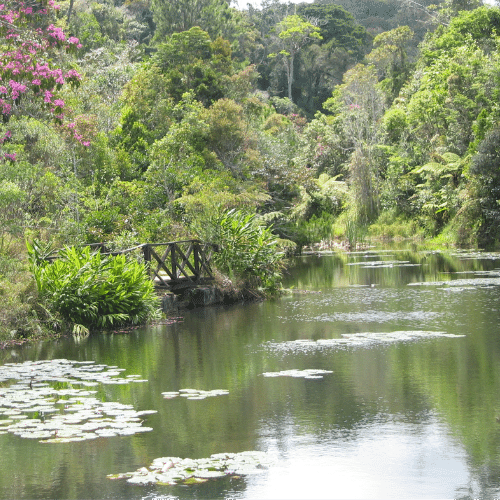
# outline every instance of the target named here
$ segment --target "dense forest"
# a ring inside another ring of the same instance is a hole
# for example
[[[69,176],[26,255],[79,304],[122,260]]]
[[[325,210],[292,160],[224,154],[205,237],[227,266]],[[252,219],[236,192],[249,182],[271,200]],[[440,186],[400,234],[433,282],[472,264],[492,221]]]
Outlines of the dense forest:
[[[315,243],[326,247],[340,243],[351,249],[367,238],[426,238],[440,244],[489,248],[500,243],[500,37],[500,9],[476,0],[447,0],[436,5],[427,0],[323,0],[298,4],[265,0],[260,8],[235,9],[228,0],[78,0],[22,2],[8,0],[0,6],[0,104],[3,118],[0,128],[0,334],[16,337],[40,329],[35,289],[29,286],[26,241],[45,242],[55,248],[106,241],[114,248],[127,248],[136,244],[194,238],[222,244],[246,228],[247,244],[276,245],[289,252]],[[265,265],[254,273],[262,286],[276,288],[280,265],[268,251]],[[234,245],[233,257],[226,253],[217,266],[228,276],[237,266],[242,246]]]

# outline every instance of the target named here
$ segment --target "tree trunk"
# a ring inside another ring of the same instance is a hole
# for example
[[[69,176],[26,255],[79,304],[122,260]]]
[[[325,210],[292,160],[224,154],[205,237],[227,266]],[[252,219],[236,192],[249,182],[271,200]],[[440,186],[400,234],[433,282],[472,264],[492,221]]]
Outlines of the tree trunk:
[[[67,21],[68,25],[69,25],[72,12],[74,4],[74,0],[70,0],[70,4],[68,10],[67,17]]]

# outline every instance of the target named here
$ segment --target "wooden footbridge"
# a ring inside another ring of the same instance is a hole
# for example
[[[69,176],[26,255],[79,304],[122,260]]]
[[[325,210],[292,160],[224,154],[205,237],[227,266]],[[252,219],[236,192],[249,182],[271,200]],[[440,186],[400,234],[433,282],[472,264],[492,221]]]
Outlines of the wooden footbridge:
[[[217,246],[209,243],[204,243],[199,240],[194,239],[163,243],[145,243],[124,250],[116,251],[109,250],[104,243],[91,244],[90,247],[101,252],[102,255],[137,254],[142,255],[151,278],[158,289],[163,289],[178,293],[188,288],[193,288],[211,283],[214,279],[210,263],[213,252],[217,250]]]

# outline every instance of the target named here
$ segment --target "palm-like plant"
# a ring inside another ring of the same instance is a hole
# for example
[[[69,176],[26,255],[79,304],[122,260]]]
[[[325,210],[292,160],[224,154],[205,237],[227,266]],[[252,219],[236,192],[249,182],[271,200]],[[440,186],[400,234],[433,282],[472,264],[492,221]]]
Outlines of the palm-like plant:
[[[59,257],[52,262],[45,259],[46,251],[39,242],[27,243],[31,267],[35,278],[40,298],[45,301],[49,310],[71,326],[74,333],[87,333],[92,330],[104,329],[118,325],[134,325],[144,323],[158,315],[159,301],[154,291],[154,287],[148,276],[144,265],[123,255],[111,256],[103,256],[99,252],[91,253],[89,246],[82,249],[74,247],[67,247],[59,252]]]
[[[278,239],[269,228],[260,225],[256,214],[249,214],[233,209],[222,214],[216,222],[216,238],[219,245],[219,251],[214,254],[214,262],[218,270],[230,276],[253,282],[267,291],[274,291],[279,287],[284,265],[283,256],[277,249]]]

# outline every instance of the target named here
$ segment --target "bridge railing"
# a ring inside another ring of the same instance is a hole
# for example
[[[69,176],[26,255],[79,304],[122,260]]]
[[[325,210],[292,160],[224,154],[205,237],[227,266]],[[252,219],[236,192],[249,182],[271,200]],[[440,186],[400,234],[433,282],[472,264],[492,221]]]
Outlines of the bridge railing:
[[[210,264],[212,255],[216,249],[215,245],[202,242],[198,240],[184,240],[175,242],[148,244],[143,244],[143,251],[144,259],[148,264],[149,272],[157,287],[168,288],[173,290],[205,283],[214,280]]]
[[[149,275],[157,288],[163,288],[175,291],[208,283],[214,280],[211,265],[212,252],[217,251],[217,245],[202,242],[199,240],[193,239],[163,243],[145,243],[123,250],[113,251],[108,248],[105,243],[89,244],[91,248],[105,255],[116,255],[128,253],[140,253],[147,264]],[[52,260],[58,257],[54,256],[47,260]]]

